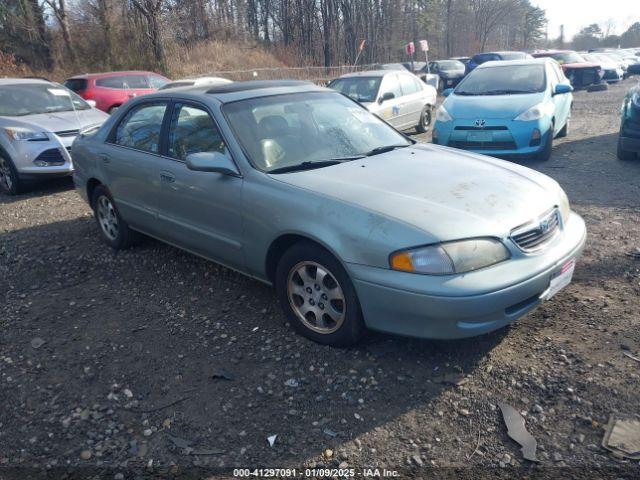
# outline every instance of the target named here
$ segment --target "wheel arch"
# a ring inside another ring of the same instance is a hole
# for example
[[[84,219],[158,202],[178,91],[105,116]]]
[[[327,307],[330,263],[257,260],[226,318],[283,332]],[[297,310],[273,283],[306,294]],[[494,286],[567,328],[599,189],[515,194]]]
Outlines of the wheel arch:
[[[267,250],[265,261],[265,273],[267,280],[273,284],[275,281],[275,274],[278,263],[287,250],[297,243],[306,242],[314,244],[331,254],[334,258],[344,266],[342,261],[335,251],[323,242],[308,235],[295,232],[289,232],[280,235],[272,241]]]
[[[93,195],[97,187],[104,184],[100,181],[100,180],[94,177],[92,177],[87,181],[86,186],[87,198],[90,206],[93,208]]]

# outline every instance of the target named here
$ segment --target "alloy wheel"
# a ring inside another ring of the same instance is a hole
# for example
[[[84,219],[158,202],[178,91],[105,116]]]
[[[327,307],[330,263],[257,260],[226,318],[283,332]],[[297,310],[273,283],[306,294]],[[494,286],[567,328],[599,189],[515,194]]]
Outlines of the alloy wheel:
[[[303,261],[294,266],[289,273],[287,283],[287,293],[290,305],[295,314],[306,327],[315,332],[322,334],[329,334],[338,330],[344,322],[346,313],[346,304],[343,291],[335,276],[325,267],[315,262]]]
[[[98,198],[96,214],[97,214],[98,220],[102,230],[109,240],[115,241],[118,236],[119,228],[118,218],[114,207],[109,198],[103,195]]]

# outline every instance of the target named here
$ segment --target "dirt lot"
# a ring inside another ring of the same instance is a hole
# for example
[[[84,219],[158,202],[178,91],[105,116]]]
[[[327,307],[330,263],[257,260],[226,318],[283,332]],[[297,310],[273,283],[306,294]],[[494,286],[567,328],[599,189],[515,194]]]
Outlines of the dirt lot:
[[[0,196],[0,288],[4,297],[0,320],[0,477],[24,478],[26,474],[83,477],[101,473],[108,478],[133,478],[133,473],[162,476],[168,472],[198,475],[232,473],[233,467],[376,467],[396,470],[400,477],[419,476],[424,468],[432,474],[478,477],[480,473],[506,477],[524,473],[547,478],[562,476],[628,478],[640,475],[640,465],[616,459],[600,446],[604,426],[612,413],[639,415],[640,363],[623,354],[640,355],[640,261],[626,255],[640,246],[640,162],[619,162],[615,156],[619,104],[631,80],[602,93],[576,93],[572,128],[568,138],[557,142],[550,162],[530,165],[560,181],[589,227],[589,240],[572,284],[555,298],[507,329],[477,339],[445,342],[415,340],[372,334],[358,348],[340,350],[319,346],[297,336],[284,321],[273,291],[260,283],[152,240],[121,254],[109,250],[100,241],[90,211],[65,180],[15,198]],[[508,438],[497,404],[506,401],[526,416],[527,428],[538,440],[539,465],[524,461],[518,445]],[[443,373],[463,372],[465,380],[460,386],[439,382]],[[278,435],[272,448],[266,439]]]

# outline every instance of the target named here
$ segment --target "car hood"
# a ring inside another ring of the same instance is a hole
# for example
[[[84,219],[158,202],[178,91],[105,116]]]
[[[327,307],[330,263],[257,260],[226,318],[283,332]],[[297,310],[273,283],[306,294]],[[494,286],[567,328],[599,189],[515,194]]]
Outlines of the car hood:
[[[357,206],[414,227],[428,234],[433,242],[480,236],[506,236],[513,229],[535,218],[558,204],[560,189],[556,182],[548,177],[525,167],[488,157],[438,146],[420,144],[367,158],[319,169],[284,174],[270,175],[273,179]]]
[[[56,132],[82,129],[94,125],[102,124],[109,116],[105,113],[97,109],[93,109],[64,112],[38,114],[15,117],[0,117],[4,120],[3,123],[50,132]]]
[[[455,119],[512,119],[533,106],[543,101],[544,97],[544,93],[536,93],[532,94],[502,95],[476,96],[466,96],[453,94],[445,100],[444,106],[451,116]]]

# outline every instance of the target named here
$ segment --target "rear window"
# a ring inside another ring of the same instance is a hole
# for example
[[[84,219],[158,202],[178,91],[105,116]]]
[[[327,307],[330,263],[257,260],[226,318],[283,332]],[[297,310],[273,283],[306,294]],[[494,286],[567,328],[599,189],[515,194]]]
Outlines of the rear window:
[[[499,60],[500,60],[500,57],[496,54],[479,54],[473,57],[474,64],[475,63],[479,65],[488,61]]]
[[[177,82],[173,82],[167,83],[159,88],[161,90],[165,90],[175,88],[194,86],[196,82],[192,81],[175,81]]]
[[[64,82],[65,87],[75,92],[78,92],[86,90],[87,86],[87,80],[85,79],[69,79]]]
[[[515,52],[513,53],[505,53],[501,54],[502,59],[505,60],[516,60],[525,59],[528,55],[523,52]]]
[[[96,79],[96,85],[103,88],[124,89],[146,89],[150,88],[146,75],[123,75],[121,76],[113,76]]]

